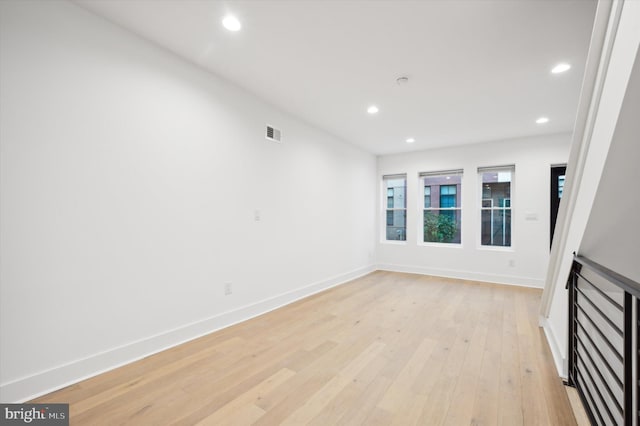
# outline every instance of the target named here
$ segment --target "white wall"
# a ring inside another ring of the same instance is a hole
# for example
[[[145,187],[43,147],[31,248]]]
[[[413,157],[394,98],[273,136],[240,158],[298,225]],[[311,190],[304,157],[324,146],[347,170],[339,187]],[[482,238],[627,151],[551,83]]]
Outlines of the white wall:
[[[583,251],[582,243],[596,196],[600,190],[598,186],[606,168],[618,166],[614,164],[606,164],[614,136],[640,44],[640,2],[634,1],[612,3],[610,18],[607,22],[606,36],[600,48],[594,49],[593,42],[590,49],[588,62],[595,62],[598,66],[597,75],[591,76],[594,81],[586,78],[579,109],[588,108],[587,119],[579,124],[575,134],[579,136],[572,145],[571,158],[576,160],[569,165],[568,176],[574,176],[575,181],[570,183],[566,199],[573,202],[561,207],[561,215],[564,208],[566,216],[559,222],[564,224],[559,233],[560,239],[554,242],[554,250],[557,254],[555,270],[549,270],[541,312],[541,321],[552,350],[558,371],[561,376],[567,376],[568,313],[566,283],[572,262],[574,252]],[[637,159],[627,140],[627,144],[617,147],[633,161]],[[631,254],[631,262],[637,263],[638,253],[636,248]],[[629,113],[635,118],[639,115],[632,105]],[[584,94],[590,89],[589,84],[593,84],[593,96]],[[599,7],[606,6],[605,2],[600,2]],[[615,173],[619,171],[612,170],[605,173]],[[587,70],[593,65],[587,63]]]
[[[550,165],[567,162],[570,134],[559,134],[550,136],[510,140],[404,154],[378,157],[378,179],[381,184],[383,174],[407,173],[407,243],[379,241],[377,261],[381,269],[431,274],[442,276],[539,287],[543,286],[549,255],[549,209]],[[462,245],[425,245],[420,243],[422,190],[419,186],[418,173],[453,169],[465,169],[462,184]],[[480,224],[478,167],[506,165],[515,164],[515,178],[512,187],[512,247],[508,249],[479,248],[479,230]],[[383,211],[380,189],[378,193],[379,239],[385,222],[380,221]]]
[[[636,281],[640,282],[640,226],[638,219],[640,215],[640,191],[637,186],[640,181],[640,168],[637,163],[640,158],[640,144],[637,139],[640,134],[640,122],[637,118],[640,114],[640,51],[638,51],[623,103],[597,192],[580,248],[579,253],[618,273]]]
[[[54,1],[25,2],[0,1],[0,139],[1,143],[0,314],[0,401],[22,400],[251,316],[371,270],[375,251],[375,157],[305,124],[225,82],[70,3]],[[265,122],[283,129],[284,143],[280,145],[264,140]],[[233,282],[233,295],[224,296],[224,282]],[[260,221],[254,221],[255,210],[260,210]]]

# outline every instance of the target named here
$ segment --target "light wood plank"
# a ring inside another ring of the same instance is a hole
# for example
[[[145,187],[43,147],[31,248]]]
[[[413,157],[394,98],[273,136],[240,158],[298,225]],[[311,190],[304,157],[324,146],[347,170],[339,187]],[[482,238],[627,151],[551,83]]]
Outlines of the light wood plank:
[[[285,382],[295,375],[294,371],[286,369],[278,370],[280,371],[236,398],[196,424],[200,426],[232,425],[253,423],[266,412],[253,404],[263,393],[268,392]]]
[[[295,411],[281,424],[286,426],[290,425],[293,426],[308,423],[323,410],[326,405],[328,405],[332,398],[350,384],[358,372],[364,368],[386,347],[383,343],[375,342],[360,353],[335,376],[320,389],[306,402],[304,406],[300,407]]]
[[[583,406],[577,391],[575,388],[569,387],[565,387],[576,421],[578,426],[590,426],[590,422],[586,413],[584,406]]]
[[[290,424],[329,425],[382,424],[409,425],[472,424],[476,425],[577,424],[563,386],[557,375],[548,345],[536,322],[541,292],[539,290],[417,275],[379,271],[282,308],[39,398],[33,402],[70,402],[71,425],[153,424],[198,425],[263,425]]]

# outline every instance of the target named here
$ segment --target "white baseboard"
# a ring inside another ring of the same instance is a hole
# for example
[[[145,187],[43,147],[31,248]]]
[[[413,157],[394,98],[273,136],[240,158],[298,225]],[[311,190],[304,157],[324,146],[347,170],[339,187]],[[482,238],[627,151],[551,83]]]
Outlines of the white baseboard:
[[[426,275],[486,282],[527,287],[540,288],[544,288],[544,280],[535,278],[496,274],[491,274],[457,270],[406,265],[386,264],[378,264],[377,269],[386,271],[412,273]]]
[[[270,298],[223,313],[118,347],[38,373],[8,383],[0,384],[0,401],[4,403],[24,402],[146,357],[216,331],[263,314],[330,288],[337,286],[374,271],[374,266],[370,265],[355,270],[334,276],[326,279]]]
[[[553,329],[546,318],[541,316],[539,319],[539,324],[543,329],[551,350],[554,361],[558,374],[561,378],[566,379],[568,370],[568,361],[566,357],[562,352],[560,343],[557,338]]]

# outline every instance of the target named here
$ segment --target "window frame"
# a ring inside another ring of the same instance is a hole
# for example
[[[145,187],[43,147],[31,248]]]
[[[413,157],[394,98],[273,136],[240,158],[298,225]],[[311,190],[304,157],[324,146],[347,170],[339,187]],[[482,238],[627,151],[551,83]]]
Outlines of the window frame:
[[[511,252],[515,251],[515,211],[514,207],[515,189],[515,180],[516,168],[515,164],[507,164],[507,165],[484,167],[477,167],[477,174],[478,201],[477,216],[478,225],[477,234],[477,249],[482,250]],[[484,210],[489,211],[509,210],[510,214],[510,245],[506,246],[492,245],[484,245],[482,241],[482,215]],[[498,173],[507,171],[511,173],[509,194],[509,198],[504,198],[506,206],[508,200],[508,207],[504,206],[494,205],[493,199],[483,199],[483,174],[488,173]],[[484,201],[491,201],[491,207],[484,207]]]
[[[451,170],[443,170],[424,172],[418,173],[418,185],[421,196],[418,203],[420,214],[420,218],[417,225],[417,244],[423,246],[427,246],[457,248],[463,248],[463,228],[462,224],[463,208],[463,193],[464,169],[455,169]],[[454,242],[425,241],[424,222],[425,211],[443,211],[458,212],[455,217],[459,217],[459,225],[456,231],[460,233],[460,242]],[[429,177],[446,177],[449,176],[459,176],[460,180],[460,187],[458,192],[457,184],[453,184],[438,185],[438,191],[434,192],[433,185],[425,186],[425,179]],[[441,195],[441,190],[442,186],[456,186],[455,196],[456,207],[440,207]],[[430,203],[429,207],[425,207],[426,187],[429,187],[430,197]],[[434,194],[438,199],[438,207],[433,206]],[[459,205],[457,202],[459,195]]]

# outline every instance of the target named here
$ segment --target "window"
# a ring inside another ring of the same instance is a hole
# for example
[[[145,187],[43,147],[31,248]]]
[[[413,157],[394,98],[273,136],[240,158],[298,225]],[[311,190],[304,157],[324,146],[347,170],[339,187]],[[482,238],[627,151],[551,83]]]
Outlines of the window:
[[[440,208],[447,208],[456,207],[456,201],[457,185],[440,185]]]
[[[425,186],[424,189],[424,208],[430,208],[431,206],[431,187],[429,186]]]
[[[511,227],[511,220],[512,216],[511,189],[513,181],[515,166],[502,166],[504,167],[480,168],[478,169],[481,185],[481,245],[486,246],[493,246],[510,247],[512,242]]]
[[[386,216],[385,239],[391,241],[406,241],[406,175],[392,175],[383,177],[386,196]]]
[[[387,226],[393,226],[394,222],[394,212],[390,210],[389,210],[385,213],[387,213]]]
[[[394,206],[394,192],[395,192],[394,188],[387,188],[387,208],[393,208]]]
[[[436,243],[461,244],[461,192],[462,170],[447,171],[420,173],[420,179],[421,185],[424,189],[424,204],[422,230],[423,242]]]

